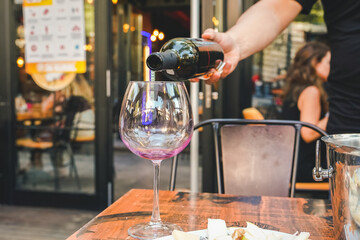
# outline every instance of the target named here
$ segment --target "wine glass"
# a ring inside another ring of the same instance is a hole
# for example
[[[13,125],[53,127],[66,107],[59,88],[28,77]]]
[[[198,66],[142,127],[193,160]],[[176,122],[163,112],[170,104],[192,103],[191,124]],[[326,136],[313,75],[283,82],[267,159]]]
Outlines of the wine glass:
[[[172,231],[181,228],[174,224],[162,222],[160,216],[158,195],[160,166],[162,160],[169,158],[179,153],[187,146],[191,139],[194,127],[191,107],[187,91],[183,82],[147,81],[131,81],[128,86],[122,104],[119,120],[120,135],[123,142],[132,152],[141,157],[152,161],[154,169],[154,186],[153,208],[150,222],[137,224],[129,228],[128,232],[130,236],[140,239],[152,239],[164,236],[171,235]]]

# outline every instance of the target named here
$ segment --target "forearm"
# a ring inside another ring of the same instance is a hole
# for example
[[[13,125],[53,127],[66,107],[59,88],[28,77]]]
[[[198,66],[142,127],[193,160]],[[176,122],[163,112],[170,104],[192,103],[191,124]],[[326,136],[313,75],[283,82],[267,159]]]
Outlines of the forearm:
[[[261,0],[250,8],[242,15],[234,26],[226,32],[232,38],[233,38],[239,48],[240,56],[240,60],[241,60],[261,50],[271,43],[275,39],[278,34],[282,32],[301,10],[301,6],[293,0]]]
[[[320,134],[315,131],[310,129],[310,128],[303,127],[301,130],[301,136],[306,143],[309,143],[319,138],[320,136]],[[328,120],[328,117],[324,117],[323,119],[319,120],[319,122],[315,124],[318,127],[325,131],[326,129],[327,124]]]
[[[323,118],[318,122],[317,126],[323,130],[325,131],[326,129],[327,124],[328,120],[328,116],[327,116]]]

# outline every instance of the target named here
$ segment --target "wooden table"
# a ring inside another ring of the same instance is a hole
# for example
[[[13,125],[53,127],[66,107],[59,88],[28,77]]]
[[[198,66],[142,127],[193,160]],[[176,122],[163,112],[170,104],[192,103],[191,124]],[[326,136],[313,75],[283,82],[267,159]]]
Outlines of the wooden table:
[[[294,233],[298,231],[310,232],[312,240],[335,240],[333,233],[332,214],[330,201],[324,200],[297,198],[265,197],[251,197],[231,195],[224,195],[205,193],[193,194],[173,191],[160,191],[160,209],[162,220],[175,223],[182,227],[184,231],[190,231],[203,229],[207,229],[207,218],[219,218],[225,220],[228,227],[233,226],[246,226],[246,221],[250,221],[263,228],[290,233]],[[152,190],[141,190],[135,189],[130,191],[111,205],[97,216],[68,238],[68,240],[82,239],[91,240],[96,240],[133,239],[128,237],[127,230],[129,227],[137,223],[150,221],[153,199],[153,194]]]
[[[35,120],[39,120],[48,119],[53,117],[53,115],[52,111],[45,112],[37,111],[30,111],[26,112],[18,112],[16,115],[17,121]]]

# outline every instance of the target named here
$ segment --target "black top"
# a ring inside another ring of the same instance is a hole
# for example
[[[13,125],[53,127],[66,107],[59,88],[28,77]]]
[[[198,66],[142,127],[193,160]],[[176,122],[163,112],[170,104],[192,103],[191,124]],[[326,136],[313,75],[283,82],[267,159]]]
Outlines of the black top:
[[[360,0],[324,0],[322,2],[324,9],[324,19],[326,23],[328,31],[328,35],[331,52],[330,74],[328,79],[329,85],[329,104],[330,114],[327,128],[327,132],[331,134],[336,133],[360,133]],[[295,0],[302,5],[303,9],[302,13],[309,13],[316,0]]]
[[[312,171],[315,165],[315,153],[316,141],[309,143],[304,142],[302,138],[301,138],[300,142],[298,158],[297,178],[297,182],[313,182]],[[282,110],[282,119],[289,120],[300,120],[300,112],[297,106],[297,102],[295,102],[289,99],[285,99],[283,103]],[[325,113],[322,109],[321,114],[321,118],[325,117]],[[321,149],[323,150],[326,148],[322,147]],[[323,153],[322,156],[326,156]],[[320,161],[323,163],[326,161]]]

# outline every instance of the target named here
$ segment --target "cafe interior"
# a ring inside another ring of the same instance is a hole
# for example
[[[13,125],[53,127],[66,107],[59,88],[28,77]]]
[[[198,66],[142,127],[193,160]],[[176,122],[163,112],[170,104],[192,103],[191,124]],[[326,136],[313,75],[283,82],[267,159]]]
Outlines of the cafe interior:
[[[190,144],[175,156],[162,162],[159,189],[153,190],[153,171],[151,161],[145,161],[129,150],[129,144],[123,141],[119,133],[120,112],[130,83],[135,81],[168,80],[160,73],[151,74],[145,64],[148,54],[159,51],[164,43],[176,37],[198,37],[207,27],[226,32],[242,13],[257,1],[253,0],[234,1],[146,0],[5,0],[0,3],[0,28],[6,34],[0,41],[0,52],[3,57],[0,61],[1,78],[0,101],[1,115],[0,206],[11,206],[54,209],[54,216],[63,209],[82,210],[97,213],[81,220],[66,236],[71,239],[154,239],[145,234],[143,238],[126,229],[141,222],[157,223],[160,219],[177,224],[185,231],[205,230],[212,222],[207,219],[225,219],[227,227],[245,227],[247,222],[252,222],[259,228],[291,234],[310,231],[310,239],[334,239],[334,225],[330,199],[330,185],[328,181],[307,183],[296,182],[296,168],[300,123],[281,122],[281,96],[287,70],[298,48],[310,40],[326,41],[326,31],[321,3],[316,4],[309,15],[300,15],[264,50],[240,62],[234,73],[225,80],[213,85],[204,84],[204,80],[194,84],[186,80],[182,84],[189,96],[193,110],[195,127]],[[290,159],[284,165],[278,163],[281,158]],[[314,128],[323,136],[327,136],[326,132]],[[165,234],[152,232],[157,238]],[[325,162],[316,166],[327,168]],[[65,239],[51,236],[45,239]],[[255,126],[259,128],[255,134],[252,129]]]

